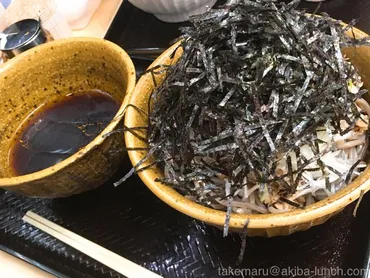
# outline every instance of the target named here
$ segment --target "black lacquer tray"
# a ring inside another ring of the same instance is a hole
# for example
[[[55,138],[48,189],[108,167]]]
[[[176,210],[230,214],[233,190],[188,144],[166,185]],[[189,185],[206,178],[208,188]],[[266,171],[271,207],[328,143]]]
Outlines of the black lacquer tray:
[[[370,229],[369,219],[370,213],[370,194],[364,197],[356,217],[352,216],[354,203],[323,225],[287,237],[265,238],[248,238],[246,256],[239,267],[235,265],[240,248],[240,237],[234,234],[223,239],[221,231],[190,218],[172,209],[155,197],[136,176],[117,188],[112,184],[130,170],[130,164],[127,158],[118,172],[110,181],[96,190],[68,198],[51,200],[26,198],[9,192],[2,191],[0,197],[0,249],[17,256],[59,277],[121,277],[120,275],[90,258],[25,223],[21,219],[26,211],[31,210],[133,261],[166,277],[244,277],[254,273],[253,277],[260,277],[273,267],[279,267],[281,271],[276,277],[343,277],[347,270],[367,269],[369,265]],[[179,35],[177,28],[184,24],[170,24],[162,23],[154,17],[135,8],[125,0],[106,37],[126,49],[145,47],[168,47],[170,42]],[[322,5],[321,10],[327,12],[334,17],[347,22],[354,18],[360,18],[358,28],[370,33],[370,0],[329,0]],[[149,65],[149,60],[133,59],[139,74]],[[301,4],[310,11],[314,11],[318,4]],[[370,277],[369,273],[362,271],[362,277]]]

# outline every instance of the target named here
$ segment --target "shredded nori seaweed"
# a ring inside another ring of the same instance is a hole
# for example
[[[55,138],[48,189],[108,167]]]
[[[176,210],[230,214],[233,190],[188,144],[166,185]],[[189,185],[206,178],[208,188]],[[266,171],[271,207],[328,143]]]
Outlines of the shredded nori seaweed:
[[[230,218],[232,198],[235,192],[245,186],[245,176],[248,183],[266,186],[270,192],[278,192],[279,199],[297,208],[301,205],[285,199],[295,192],[300,178],[305,171],[325,171],[320,157],[328,150],[321,151],[318,146],[317,130],[330,125],[332,134],[345,134],[361,116],[354,102],[368,91],[362,90],[356,94],[348,93],[348,80],[357,74],[356,69],[342,56],[341,47],[363,45],[369,45],[369,38],[350,38],[344,33],[354,26],[355,20],[346,27],[326,14],[316,17],[296,9],[299,1],[295,0],[288,4],[267,0],[248,1],[244,0],[234,0],[221,7],[191,18],[191,27],[182,27],[181,46],[184,54],[175,65],[155,68],[149,71],[155,81],[156,73],[165,71],[167,75],[162,84],[156,84],[156,89],[152,92],[150,102],[154,103],[149,116],[148,143],[157,163],[167,175],[159,181],[172,186],[183,194],[192,196],[200,203],[209,205],[217,199],[227,200],[228,204],[224,230],[226,236]],[[320,169],[304,169],[311,162],[298,152],[302,145],[310,145]],[[276,172],[278,154],[285,154],[289,173],[280,177]],[[297,170],[293,171],[289,155],[293,151],[297,158]],[[216,182],[217,179],[226,179],[231,187],[226,189],[224,183]],[[340,123],[344,120],[349,128],[343,130]]]
[[[247,219],[240,233],[241,241],[241,246],[239,255],[236,262],[236,265],[240,265],[242,263],[244,256],[246,248],[247,242],[247,231],[250,220],[248,219]]]

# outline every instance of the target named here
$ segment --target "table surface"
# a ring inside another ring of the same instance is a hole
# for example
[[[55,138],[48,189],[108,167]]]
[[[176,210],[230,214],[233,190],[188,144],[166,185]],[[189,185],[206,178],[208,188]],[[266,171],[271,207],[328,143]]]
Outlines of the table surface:
[[[77,30],[72,31],[72,37],[93,37],[104,38],[115,17],[117,12],[123,1],[124,0],[102,0],[99,6],[95,12],[87,26],[83,29]]]
[[[221,277],[222,268],[237,268],[235,263],[240,249],[240,239],[238,235],[231,235],[222,239],[222,232],[199,221],[194,220],[172,209],[155,197],[136,176],[117,188],[111,184],[129,171],[130,165],[127,159],[113,178],[98,189],[64,199],[47,200],[26,198],[9,192],[3,192],[0,198],[0,248],[35,264],[59,277],[122,277],[113,271],[49,236],[22,222],[21,218],[27,210],[31,210],[109,249],[166,277]],[[324,224],[304,232],[294,234],[288,237],[267,238],[248,238],[247,250],[240,269],[266,269],[276,266],[282,269],[292,268],[307,269],[314,272],[309,277],[323,277],[314,274],[315,269],[325,268],[360,269],[368,267],[369,262],[370,232],[369,216],[370,206],[370,198],[369,194],[364,197],[356,217],[352,215],[354,204],[350,205],[341,213]],[[125,0],[106,38],[127,49],[137,47],[167,47],[173,39],[179,35],[177,28],[184,24],[168,24],[161,22],[154,17],[135,8]],[[370,33],[370,0],[329,0],[322,5],[321,9],[336,18],[347,22],[355,18],[359,18],[358,28]],[[148,61],[134,60],[139,73],[148,65]],[[312,12],[318,5],[304,2],[301,6]],[[370,277],[365,272],[363,277]]]
[[[23,277],[32,278],[53,278],[56,277],[34,266],[4,252],[0,250],[0,277],[6,277],[19,278]]]

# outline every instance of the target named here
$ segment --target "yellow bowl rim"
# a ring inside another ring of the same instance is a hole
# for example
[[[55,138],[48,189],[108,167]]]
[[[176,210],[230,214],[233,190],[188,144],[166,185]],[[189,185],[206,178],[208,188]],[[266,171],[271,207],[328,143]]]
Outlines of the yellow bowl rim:
[[[105,138],[103,135],[114,130],[124,116],[125,109],[134,90],[136,82],[136,73],[134,65],[128,54],[119,46],[105,39],[88,37],[73,37],[75,38],[60,39],[43,44],[24,52],[3,64],[0,68],[0,76],[4,73],[8,67],[21,67],[22,62],[35,53],[35,51],[39,52],[43,52],[43,50],[51,48],[57,49],[63,47],[63,45],[79,42],[91,43],[104,45],[118,53],[122,56],[122,60],[126,63],[128,76],[127,82],[126,94],[122,103],[117,113],[110,123],[96,138],[87,145],[82,148],[76,153],[55,165],[53,166],[37,172],[20,176],[5,178],[0,178],[0,187],[6,188],[16,186],[37,180],[40,180],[58,172],[81,159],[85,155],[104,142]]]
[[[324,217],[328,218],[334,213],[338,211],[357,199],[363,194],[370,190],[370,166],[368,166],[364,172],[349,185],[332,196],[308,206],[303,209],[294,209],[287,212],[272,214],[238,214],[232,213],[229,226],[231,228],[240,229],[244,227],[247,220],[249,220],[248,228],[257,229],[262,229],[295,225],[303,223],[310,223],[310,226],[317,219]],[[175,190],[159,182],[155,182],[154,179],[157,175],[158,168],[153,167],[137,173],[141,179],[148,188],[160,199],[175,209],[187,215],[199,220],[218,226],[223,226],[226,218],[226,212],[206,207],[186,198]],[[138,82],[133,93],[129,103],[138,106],[137,103],[140,103],[141,93],[141,88],[145,88],[147,76],[143,75]],[[165,63],[181,42],[177,42],[160,55],[148,68],[149,69]],[[129,107],[126,112],[124,124],[128,127],[134,127],[136,124],[133,116],[135,109]],[[135,165],[145,156],[143,151],[127,151],[132,164]],[[125,132],[125,142],[127,147],[136,147],[133,143],[133,137],[129,132]],[[354,27],[356,34],[362,37],[367,36],[367,34]]]

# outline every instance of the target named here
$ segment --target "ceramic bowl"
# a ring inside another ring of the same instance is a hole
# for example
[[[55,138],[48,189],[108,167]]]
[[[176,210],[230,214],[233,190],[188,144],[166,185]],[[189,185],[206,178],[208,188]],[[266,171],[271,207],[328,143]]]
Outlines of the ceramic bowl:
[[[8,61],[0,67],[0,177],[0,187],[21,194],[34,197],[62,197],[82,192],[96,187],[104,183],[117,169],[124,155],[124,142],[122,133],[116,133],[107,137],[103,135],[121,127],[124,110],[135,85],[136,78],[134,66],[128,55],[118,46],[102,39],[84,38],[75,38],[55,41],[35,47]],[[43,105],[62,99],[68,93],[82,93],[93,89],[98,89],[109,93],[122,104],[117,114],[104,131],[89,144],[82,148],[75,154],[52,167],[31,174],[20,176],[13,176],[9,161],[9,150],[16,140],[19,127],[31,118],[33,112]]]
[[[217,0],[159,0],[130,0],[128,1],[138,8],[143,10],[149,13],[153,13],[157,18],[165,22],[178,22],[187,21],[191,15],[201,14],[205,12],[215,4]]]
[[[248,227],[248,236],[264,236],[269,237],[283,235],[288,235],[294,232],[306,230],[313,226],[321,224],[328,220],[331,217],[341,211],[344,207],[358,199],[361,194],[367,192],[370,188],[370,167],[367,167],[365,171],[349,185],[331,197],[311,205],[303,209],[296,209],[283,213],[258,215],[260,214],[232,214],[230,222],[230,231],[235,232],[240,232],[249,218],[250,221]],[[163,201],[180,212],[209,224],[222,228],[226,217],[226,213],[222,211],[209,208],[194,202],[186,198],[170,187],[159,182],[155,182],[155,178],[163,178],[163,171],[157,167],[152,167],[139,173],[140,178],[153,193]],[[351,62],[357,67],[362,77],[366,88],[370,88],[370,47],[360,47],[356,49],[356,56],[353,49],[348,49],[342,50],[351,58]],[[130,103],[140,108],[145,112],[148,112],[148,104],[149,96],[154,87],[152,78],[149,74],[141,77],[131,98]],[[125,118],[125,125],[129,127],[142,126],[147,125],[147,116],[138,110],[132,108],[128,108]],[[156,60],[150,67],[154,67],[158,65],[174,64],[181,55],[181,49],[179,49],[172,55],[178,46],[174,44]],[[128,148],[146,147],[145,143],[139,140],[129,132],[125,132],[125,139],[126,144]],[[135,165],[148,154],[144,151],[130,151],[129,156],[133,165]],[[357,38],[366,36],[366,34],[357,29],[353,30]],[[159,85],[165,76],[163,74],[157,76],[157,82]],[[149,159],[140,168],[151,162]],[[146,130],[141,135],[145,137]]]

